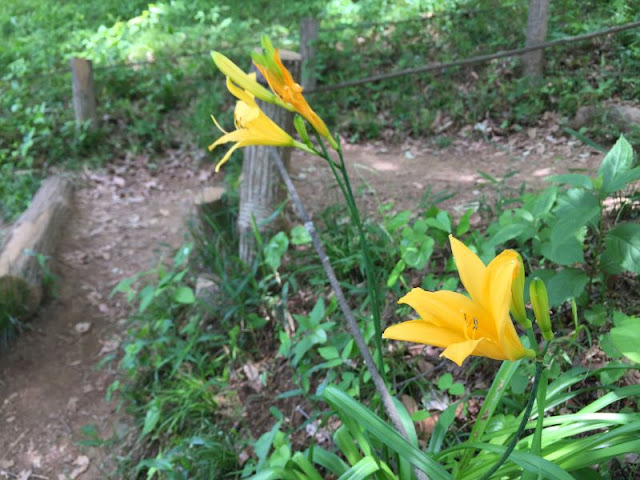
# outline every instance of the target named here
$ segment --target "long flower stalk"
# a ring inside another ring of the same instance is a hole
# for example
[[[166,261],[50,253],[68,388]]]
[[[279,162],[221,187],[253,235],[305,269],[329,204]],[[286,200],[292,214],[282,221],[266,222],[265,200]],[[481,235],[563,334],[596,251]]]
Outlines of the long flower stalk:
[[[352,223],[356,228],[358,232],[360,246],[364,261],[365,274],[368,292],[370,296],[371,308],[374,326],[377,363],[378,368],[383,378],[385,378],[384,363],[382,345],[382,333],[380,312],[381,308],[379,296],[379,290],[372,258],[363,225],[355,199],[340,144],[337,152],[339,156],[339,163],[336,164],[330,156],[322,141],[318,137],[318,142],[321,146],[323,155],[329,164],[336,181],[338,184],[345,199]]]
[[[529,420],[537,394],[544,365],[544,358],[550,343],[547,343],[540,357],[536,358],[536,368],[533,385],[530,394],[525,410],[522,415],[522,419],[514,436],[503,454],[498,461],[492,466],[490,470],[485,473],[481,480],[489,480],[494,473],[504,464],[514,450],[524,431]]]
[[[347,325],[359,349],[384,406],[386,412],[396,428],[403,436],[407,437],[407,433],[401,421],[400,416],[387,387],[378,370],[360,330],[354,315],[347,302],[323,245],[318,235],[314,225],[304,207],[289,175],[278,154],[273,148],[269,150],[283,179],[298,213],[312,239],[313,246],[320,259],[340,307],[347,321]]]

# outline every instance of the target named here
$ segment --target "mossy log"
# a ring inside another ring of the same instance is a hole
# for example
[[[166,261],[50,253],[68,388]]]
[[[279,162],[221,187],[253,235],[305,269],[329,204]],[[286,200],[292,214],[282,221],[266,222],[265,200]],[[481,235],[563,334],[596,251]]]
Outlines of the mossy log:
[[[9,230],[0,251],[0,309],[6,309],[23,314],[32,313],[39,305],[43,296],[43,286],[44,270],[39,258],[47,258],[54,253],[61,231],[71,212],[73,193],[73,185],[69,178],[55,176],[45,179],[29,207]]]

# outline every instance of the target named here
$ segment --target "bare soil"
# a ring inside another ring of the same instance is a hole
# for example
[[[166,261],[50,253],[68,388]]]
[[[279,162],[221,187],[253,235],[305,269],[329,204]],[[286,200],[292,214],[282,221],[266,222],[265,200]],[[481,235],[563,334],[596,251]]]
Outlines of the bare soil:
[[[116,410],[117,402],[106,403],[104,397],[115,373],[95,366],[106,355],[117,353],[125,333],[129,309],[122,297],[109,294],[120,280],[153,267],[163,255],[168,256],[188,235],[186,224],[196,191],[219,179],[212,178],[212,165],[198,166],[195,153],[170,152],[156,169],[145,157],[129,157],[100,172],[84,171],[76,195],[75,208],[55,257],[50,260],[50,267],[57,276],[55,297],[49,300],[14,343],[0,353],[0,478],[105,479],[114,466],[110,451],[80,446],[83,425],[94,425],[102,436],[118,430],[121,416]],[[478,173],[479,169],[499,179],[515,169],[518,173],[505,180],[507,185],[516,189],[524,181],[529,189],[543,186],[545,176],[581,169],[594,171],[603,156],[578,142],[558,135],[557,127],[530,130],[509,138],[495,137],[490,140],[469,140],[467,131],[455,136],[450,146],[441,150],[425,142],[411,141],[393,147],[378,143],[345,146],[345,154],[357,189],[363,193],[361,198],[367,208],[392,200],[396,209],[414,208],[430,187],[435,192],[446,190],[458,193],[443,205],[461,213],[469,205],[494,195],[488,181]],[[294,152],[291,170],[304,202],[314,211],[340,199],[323,161]]]

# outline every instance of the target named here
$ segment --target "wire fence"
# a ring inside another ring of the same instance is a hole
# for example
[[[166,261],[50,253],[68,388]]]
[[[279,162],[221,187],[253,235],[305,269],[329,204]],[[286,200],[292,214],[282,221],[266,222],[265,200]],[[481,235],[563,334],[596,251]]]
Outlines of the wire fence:
[[[505,50],[447,62],[435,62],[407,69],[399,70],[347,81],[332,85],[327,85],[305,90],[308,94],[327,92],[383,81],[399,77],[424,73],[441,73],[448,69],[476,65],[498,59],[519,56],[528,52],[581,42],[595,38],[614,34],[640,27],[640,20],[586,34],[567,37],[529,47]],[[155,66],[159,64],[158,60],[146,60],[143,61],[93,66],[93,71],[104,71]],[[208,49],[171,56],[163,57],[162,62],[176,63],[180,60],[208,55],[212,49]],[[53,71],[37,73],[21,77],[20,80],[29,80],[37,78],[47,78],[55,76],[66,75],[71,73],[69,68],[61,68]],[[249,41],[235,44],[224,48],[225,52],[232,52],[244,50],[256,46],[256,41]],[[396,22],[372,22],[357,24],[361,28],[382,25],[397,24],[405,21]],[[410,18],[406,21],[424,21],[420,18],[415,20]],[[322,31],[333,31],[337,28],[331,28]],[[611,75],[619,75],[619,72],[611,72]],[[504,8],[512,8],[516,5],[509,5]],[[470,13],[480,13],[479,9]]]
[[[349,23],[338,24],[330,27],[320,27],[320,32],[328,33],[346,30],[360,30],[379,27],[388,27],[406,24],[430,22],[442,18],[482,15],[500,10],[506,10],[522,7],[517,3],[511,3],[489,8],[462,10],[428,12],[411,18],[380,22],[361,22],[353,24]],[[93,71],[105,71],[118,69],[157,66],[158,60],[143,60],[138,61],[100,65],[93,65]],[[70,69],[66,67],[61,67],[53,70],[36,72],[20,77],[21,81],[70,74]],[[202,56],[208,56],[214,47],[204,50],[200,50],[162,57],[162,61],[176,63],[180,60]],[[223,49],[227,52],[241,51],[250,48],[257,47],[256,40],[238,43],[229,46],[225,45]],[[279,40],[289,40],[283,38]]]
[[[637,21],[587,34],[568,37],[528,47],[496,52],[491,54],[481,55],[444,63],[438,62],[398,71],[381,74],[339,83],[338,84],[323,86],[307,90],[307,93],[319,93],[333,91],[345,88],[378,82],[403,76],[432,72],[441,72],[447,69],[458,67],[475,65],[488,62],[496,59],[519,56],[529,52],[580,42],[599,37],[618,33],[635,28],[640,27],[640,21]]]

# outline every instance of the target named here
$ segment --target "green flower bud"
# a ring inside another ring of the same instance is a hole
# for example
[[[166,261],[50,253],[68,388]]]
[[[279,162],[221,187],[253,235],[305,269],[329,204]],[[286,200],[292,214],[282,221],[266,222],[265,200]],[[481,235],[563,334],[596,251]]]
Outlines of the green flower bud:
[[[527,317],[524,301],[524,291],[525,279],[524,266],[521,255],[517,254],[519,266],[516,276],[513,280],[512,285],[512,292],[510,308],[512,314],[514,318],[520,325],[526,329],[531,328],[531,322]]]
[[[550,341],[554,338],[554,334],[552,330],[549,311],[548,297],[546,287],[544,283],[540,278],[536,277],[531,281],[530,288],[530,296],[536,320],[545,340]]]
[[[308,147],[313,148],[313,145],[310,139],[306,128],[305,123],[302,117],[297,114],[294,119],[294,126],[301,139]]]

